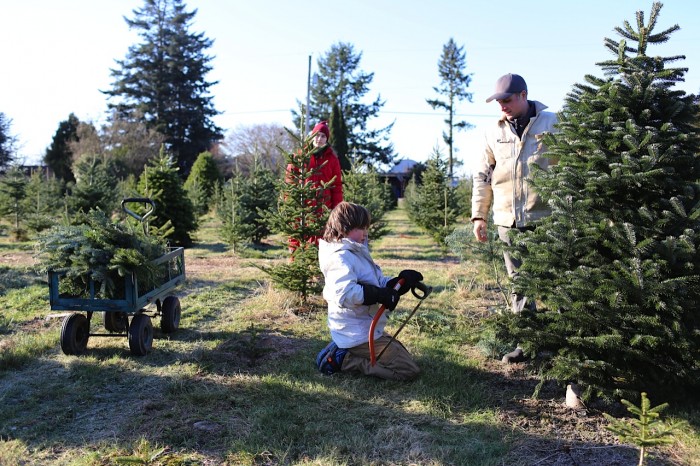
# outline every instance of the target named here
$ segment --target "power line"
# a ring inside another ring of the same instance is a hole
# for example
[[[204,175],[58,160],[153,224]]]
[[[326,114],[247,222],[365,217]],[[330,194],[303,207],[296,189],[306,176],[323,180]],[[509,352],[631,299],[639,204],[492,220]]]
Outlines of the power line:
[[[422,112],[396,111],[385,111],[383,110],[379,113],[386,114],[396,114],[417,115],[436,116],[440,117],[444,117],[446,113]],[[456,113],[452,116],[465,117],[488,118],[493,118],[495,114],[466,114]]]
[[[223,112],[227,115],[242,115],[247,114],[268,113],[269,113],[291,112],[291,109],[281,109],[277,110],[252,110],[248,111],[230,112],[229,111]]]
[[[411,115],[444,117],[445,113],[425,112],[397,111],[390,111],[382,110],[378,113],[381,114]],[[272,113],[291,112],[291,109],[272,109],[268,110],[255,110],[232,112],[226,111],[225,115],[242,115],[249,114]],[[486,118],[493,118],[495,114],[469,114],[455,113],[454,116],[459,117]]]

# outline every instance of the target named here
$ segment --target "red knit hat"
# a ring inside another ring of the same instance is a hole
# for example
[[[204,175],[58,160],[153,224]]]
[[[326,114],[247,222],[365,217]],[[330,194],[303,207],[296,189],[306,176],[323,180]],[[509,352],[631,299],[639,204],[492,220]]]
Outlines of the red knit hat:
[[[313,134],[319,132],[323,133],[326,137],[328,140],[330,136],[329,131],[329,129],[327,123],[327,121],[321,121],[313,128],[312,133]]]

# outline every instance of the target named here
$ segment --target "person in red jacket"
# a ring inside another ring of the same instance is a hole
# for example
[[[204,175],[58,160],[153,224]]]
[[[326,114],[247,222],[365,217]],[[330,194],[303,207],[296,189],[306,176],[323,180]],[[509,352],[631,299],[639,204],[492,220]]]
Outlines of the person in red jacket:
[[[320,170],[312,179],[318,183],[334,180],[332,184],[324,191],[324,204],[331,210],[343,200],[342,174],[339,159],[329,142],[330,135],[328,126],[326,121],[321,121],[312,130],[314,150],[310,158],[309,167],[311,169],[321,166]]]
[[[312,131],[312,141],[314,148],[311,154],[307,168],[314,173],[309,179],[318,186],[322,183],[326,183],[331,182],[323,192],[323,202],[330,211],[343,200],[342,173],[338,157],[329,143],[330,134],[327,121],[322,121],[315,125]],[[290,251],[293,251],[299,244],[294,240],[290,239],[289,243]],[[319,235],[309,239],[318,245],[318,241],[321,237],[322,231]],[[290,163],[287,167],[287,171],[293,170],[293,166]]]

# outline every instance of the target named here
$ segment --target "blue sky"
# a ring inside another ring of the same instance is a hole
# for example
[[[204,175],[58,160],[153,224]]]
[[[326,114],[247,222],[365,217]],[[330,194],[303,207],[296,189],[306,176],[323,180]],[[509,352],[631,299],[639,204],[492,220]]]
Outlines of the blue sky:
[[[316,61],[336,42],[348,42],[361,54],[360,69],[375,74],[366,102],[380,95],[385,102],[383,114],[372,123],[379,128],[393,122],[392,141],[399,157],[425,161],[436,147],[445,149],[442,137],[444,115],[428,106],[425,99],[437,97],[432,88],[440,84],[437,65],[444,44],[452,37],[466,51],[467,71],[472,74],[473,103],[459,103],[458,114],[476,127],[455,137],[456,157],[464,162],[467,173],[485,124],[499,116],[498,104],[485,102],[499,76],[509,72],[521,74],[528,82],[530,98],[541,101],[555,111],[560,109],[567,92],[587,74],[603,75],[595,63],[611,57],[603,44],[604,37],[619,38],[613,29],[627,20],[634,23],[636,11],[643,10],[647,20],[652,1],[627,0],[547,1],[398,0],[309,1],[187,0],[188,9],[198,9],[191,31],[202,32],[215,41],[211,50],[213,70],[206,78],[219,83],[211,88],[216,109],[222,112],[214,121],[227,132],[243,124],[278,123],[291,127],[290,110],[306,97],[309,55],[312,59],[312,74],[316,69]],[[12,120],[11,133],[18,138],[20,158],[29,164],[39,161],[59,125],[72,111],[82,120],[101,123],[108,103],[100,90],[110,89],[110,70],[140,38],[127,27],[123,17],[133,17],[132,11],[143,4],[142,0],[24,0],[7,2],[0,17],[0,40],[3,45],[4,70],[0,74],[0,111]],[[666,45],[649,49],[650,55],[686,55],[686,60],[677,65],[689,68],[682,90],[700,93],[700,2],[666,0],[658,22],[657,32],[677,24],[681,27]]]

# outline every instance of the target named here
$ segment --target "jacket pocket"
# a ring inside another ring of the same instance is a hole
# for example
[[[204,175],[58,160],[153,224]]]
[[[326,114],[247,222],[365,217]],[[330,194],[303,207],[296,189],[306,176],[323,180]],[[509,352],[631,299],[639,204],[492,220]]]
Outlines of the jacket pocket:
[[[494,157],[497,163],[497,167],[499,161],[503,162],[512,160],[516,155],[516,142],[515,138],[511,137],[512,138],[500,138],[496,140],[496,144],[494,148]]]

